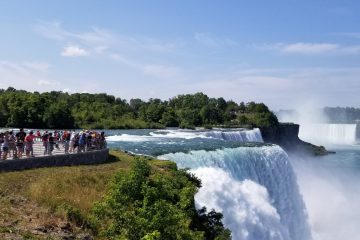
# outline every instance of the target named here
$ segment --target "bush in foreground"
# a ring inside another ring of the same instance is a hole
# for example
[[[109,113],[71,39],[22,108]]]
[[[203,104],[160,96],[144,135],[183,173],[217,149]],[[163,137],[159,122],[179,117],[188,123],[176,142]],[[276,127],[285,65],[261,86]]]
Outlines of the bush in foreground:
[[[166,173],[153,170],[145,159],[141,158],[137,158],[133,167],[127,174],[120,173],[115,176],[110,192],[103,201],[96,204],[94,211],[99,224],[99,235],[107,238],[122,239],[162,239],[166,240],[177,239],[231,239],[230,231],[224,227],[221,221],[222,215],[213,211],[206,213],[206,208],[196,212],[194,201],[194,196],[200,186],[200,181],[192,175],[183,170],[172,170]]]

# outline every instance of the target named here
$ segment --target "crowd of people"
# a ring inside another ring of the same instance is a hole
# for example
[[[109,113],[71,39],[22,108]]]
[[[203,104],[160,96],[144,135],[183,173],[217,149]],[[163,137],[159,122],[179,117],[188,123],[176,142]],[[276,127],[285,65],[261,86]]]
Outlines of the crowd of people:
[[[34,146],[42,148],[39,155],[52,155],[55,148],[59,150],[63,147],[64,154],[77,153],[107,148],[106,144],[105,133],[91,130],[85,130],[78,132],[74,130],[66,130],[42,131],[38,130],[35,132],[30,130],[26,133],[22,127],[19,131],[8,130],[0,133],[0,159],[2,160],[23,158],[24,157],[35,157],[34,150]]]

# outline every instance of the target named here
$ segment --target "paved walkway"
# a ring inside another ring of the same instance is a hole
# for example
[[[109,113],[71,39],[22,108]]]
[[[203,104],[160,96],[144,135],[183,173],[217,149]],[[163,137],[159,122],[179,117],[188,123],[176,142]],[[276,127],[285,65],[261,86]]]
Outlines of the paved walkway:
[[[39,141],[35,141],[33,147],[34,153],[34,157],[43,157],[44,155],[44,149],[43,142]],[[60,148],[56,148],[54,145],[54,150],[52,151],[52,155],[56,155],[65,154],[65,149],[62,143],[59,143],[58,146]],[[12,153],[9,157],[8,155],[8,160],[14,159],[13,158]],[[26,155],[24,151],[22,158],[26,158]],[[76,152],[77,154],[77,150],[76,148]]]
[[[109,149],[101,149],[82,153],[68,154],[62,154],[61,155],[62,151],[57,150],[56,154],[49,156],[37,155],[36,157],[32,157],[28,158],[24,157],[20,159],[0,160],[0,172],[16,171],[21,170],[37,168],[46,167],[53,167],[68,166],[83,165],[100,164],[105,163],[109,161]]]

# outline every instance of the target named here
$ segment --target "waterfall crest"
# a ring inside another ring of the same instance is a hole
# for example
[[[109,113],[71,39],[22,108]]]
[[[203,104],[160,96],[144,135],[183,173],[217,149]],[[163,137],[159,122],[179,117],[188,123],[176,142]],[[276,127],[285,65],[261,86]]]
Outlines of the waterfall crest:
[[[299,137],[303,140],[318,144],[352,144],[356,143],[356,124],[301,124],[300,127]]]
[[[255,128],[251,130],[226,131],[212,131],[208,132],[205,134],[207,137],[211,137],[219,139],[221,139],[229,141],[248,142],[263,142],[262,136],[259,128]]]
[[[279,146],[263,146],[261,147],[249,147],[229,148],[212,151],[192,151],[188,153],[173,153],[160,156],[161,159],[167,159],[175,161],[180,168],[189,168],[202,180],[203,186],[195,198],[197,205],[204,206],[223,212],[225,225],[231,229],[233,239],[260,240],[311,240],[311,235],[307,220],[306,209],[298,189],[296,178],[286,153]]]

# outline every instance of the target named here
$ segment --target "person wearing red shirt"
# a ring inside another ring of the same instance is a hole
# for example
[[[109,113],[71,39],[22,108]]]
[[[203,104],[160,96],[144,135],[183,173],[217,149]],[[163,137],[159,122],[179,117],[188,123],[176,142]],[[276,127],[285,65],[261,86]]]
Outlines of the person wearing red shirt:
[[[25,138],[25,148],[26,156],[29,157],[34,157],[33,148],[34,139],[37,137],[33,134],[33,131],[30,131],[29,136],[28,134]]]

